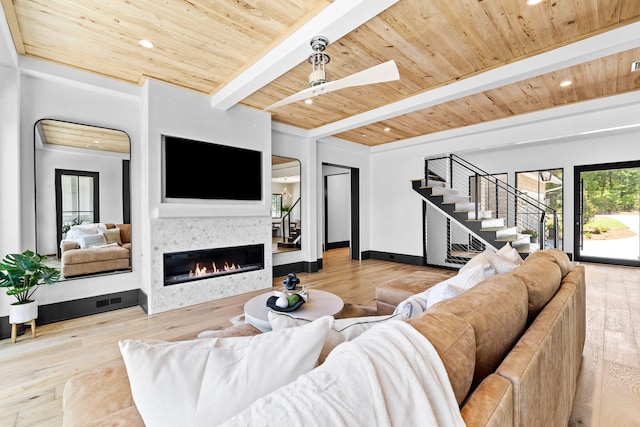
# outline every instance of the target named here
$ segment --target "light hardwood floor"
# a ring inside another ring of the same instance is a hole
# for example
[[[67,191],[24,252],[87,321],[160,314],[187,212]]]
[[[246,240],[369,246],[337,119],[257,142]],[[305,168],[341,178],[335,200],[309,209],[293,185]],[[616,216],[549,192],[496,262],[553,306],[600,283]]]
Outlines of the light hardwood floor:
[[[137,307],[76,319],[38,327],[38,336],[34,341],[29,334],[19,337],[15,345],[8,339],[0,341],[0,426],[60,426],[62,421],[62,392],[65,382],[74,375],[98,367],[121,363],[117,341],[124,338],[138,338],[172,340],[193,338],[199,331],[230,326],[229,319],[242,313],[244,301],[262,291],[149,316]],[[640,269],[587,265],[587,342],[571,426],[640,426]],[[310,288],[323,289],[340,295],[347,304],[375,307],[375,285],[393,277],[422,269],[421,267],[371,260],[359,262],[348,260],[348,249],[337,249],[324,254],[324,269],[315,274],[299,274],[301,281]],[[274,278],[274,286],[280,287],[282,278]]]

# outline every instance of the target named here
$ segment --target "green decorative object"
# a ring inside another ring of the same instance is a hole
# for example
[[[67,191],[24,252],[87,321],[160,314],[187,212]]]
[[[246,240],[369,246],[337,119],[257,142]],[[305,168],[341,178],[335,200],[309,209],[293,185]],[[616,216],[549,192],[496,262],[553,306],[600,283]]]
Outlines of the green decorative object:
[[[10,254],[6,255],[0,264],[0,288],[7,288],[6,294],[14,297],[19,301],[15,304],[25,304],[32,301],[31,297],[40,285],[46,284],[48,285],[53,284],[59,280],[60,276],[60,271],[55,268],[47,266],[42,262],[46,257],[38,254],[30,250],[26,250],[21,254]]]

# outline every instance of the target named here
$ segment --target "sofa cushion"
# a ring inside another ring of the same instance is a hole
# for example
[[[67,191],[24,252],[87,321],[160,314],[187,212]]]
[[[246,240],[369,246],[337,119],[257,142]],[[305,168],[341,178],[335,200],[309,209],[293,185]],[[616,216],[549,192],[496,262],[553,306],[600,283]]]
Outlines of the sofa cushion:
[[[572,266],[571,262],[568,257],[566,253],[559,249],[553,248],[535,252],[527,257],[527,261],[531,261],[535,259],[542,258],[548,259],[556,263],[560,267],[562,278],[571,270]]]
[[[480,283],[463,294],[435,305],[428,309],[426,313],[451,313],[468,322],[473,327],[476,343],[476,363],[473,386],[474,389],[486,376],[493,372],[507,353],[522,334],[526,325],[528,310],[528,295],[526,286],[519,278],[512,275],[498,275]]]
[[[331,329],[328,334],[319,358],[319,363],[323,363],[334,348],[340,344],[354,339],[372,327],[393,319],[398,320],[405,320],[406,316],[401,313],[399,314],[380,316],[370,316],[354,318],[338,319],[335,320]],[[270,311],[268,315],[269,320],[274,331],[281,329],[301,326],[309,323],[313,320],[295,317],[286,313],[281,313]]]
[[[476,345],[474,331],[470,324],[451,314],[443,313],[434,314],[426,313],[407,321],[411,325],[430,341],[438,353],[445,367],[459,406],[463,402],[470,389],[474,374],[476,359],[475,353]]]
[[[529,319],[533,319],[544,307],[557,291],[560,285],[561,279],[561,272],[560,268],[557,264],[546,258],[539,257],[533,260],[529,260],[516,269],[509,273],[521,279],[527,287],[528,295],[528,305]]]
[[[66,251],[62,254],[62,262],[66,265],[105,261],[123,259],[129,259],[130,253],[127,249],[116,246],[111,247],[95,248],[81,249]]]
[[[117,228],[109,229],[98,229],[98,233],[104,236],[106,243],[117,243],[118,245],[122,245],[122,242],[120,234],[120,229],[116,227]]]
[[[382,301],[395,307],[401,302],[411,296],[424,291],[434,285],[456,275],[457,271],[440,269],[429,269],[429,270],[410,273],[387,281],[381,284],[376,287],[376,299]]]
[[[121,425],[143,426],[142,420],[135,409],[124,364],[114,367],[102,368],[72,377],[65,385],[63,393],[63,427],[84,427],[90,425],[101,425],[96,422],[106,416],[112,422],[112,414],[123,411],[120,415],[129,422]],[[114,423],[108,424],[103,425],[118,425]]]
[[[120,229],[121,240],[123,244],[127,243],[131,243],[131,224],[116,224],[116,227]]]
[[[327,334],[333,323],[333,318],[326,316],[299,328],[290,328],[247,337],[200,339],[190,341],[172,342],[125,340],[120,342],[120,348],[127,369],[134,401],[146,425],[161,426],[187,425],[192,426],[216,425],[250,406],[255,400],[288,383],[314,368]]]

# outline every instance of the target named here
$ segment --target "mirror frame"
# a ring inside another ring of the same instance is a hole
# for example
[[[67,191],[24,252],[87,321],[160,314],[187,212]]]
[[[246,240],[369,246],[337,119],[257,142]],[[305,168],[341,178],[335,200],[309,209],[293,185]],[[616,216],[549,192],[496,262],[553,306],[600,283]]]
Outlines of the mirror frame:
[[[108,148],[96,151],[108,152],[118,152],[122,154],[120,172],[122,179],[122,185],[120,192],[122,203],[121,224],[131,224],[131,138],[125,131],[117,129],[58,119],[43,118],[36,121],[34,125],[33,145],[34,149],[33,159],[34,171],[34,224],[35,232],[34,239],[35,249],[38,254],[41,249],[39,244],[40,238],[39,232],[42,232],[38,215],[42,213],[43,206],[39,206],[39,193],[38,184],[42,166],[39,162],[39,151],[45,151],[39,145],[38,137],[43,145],[47,143],[42,127],[42,123],[53,122],[68,125],[70,129],[82,127],[91,128],[97,131],[91,142],[91,148],[87,143],[87,148],[81,147],[78,143],[72,144],[51,144],[62,147],[58,152],[72,151],[83,149],[95,151],[93,144],[98,144],[98,138]],[[133,271],[133,257],[129,256],[129,269],[124,269],[100,272],[68,277],[61,277],[61,280],[70,280],[105,275],[127,273]],[[109,135],[122,134],[128,141],[128,154],[120,151],[112,146]],[[57,246],[55,266],[59,268],[61,261],[59,254],[60,249],[60,239],[57,237]],[[65,165],[57,165],[53,164],[54,171],[58,169],[71,169]],[[80,141],[86,138],[85,134],[81,137],[76,133],[71,134]],[[56,224],[56,237],[62,235]],[[58,215],[58,209],[56,205],[56,212],[51,213],[54,218]],[[54,200],[54,205],[58,204],[58,200]],[[55,194],[53,188],[50,193]],[[98,218],[97,222],[102,219]]]
[[[302,185],[301,187],[302,179],[302,162],[298,159],[290,157],[285,156],[281,156],[272,154],[272,162],[271,193],[272,197],[276,194],[283,195],[280,193],[273,193],[273,181],[274,177],[273,174],[274,166],[277,166],[273,162],[275,158],[282,159],[286,159],[290,161],[286,162],[281,162],[280,164],[286,163],[297,162],[298,164],[298,173],[299,181],[297,182],[299,189],[300,209],[300,217],[302,212]],[[281,253],[295,251],[300,251],[302,247],[293,247],[291,248],[283,248],[282,250],[278,249],[276,250],[272,249],[272,254]],[[279,220],[280,224],[281,224],[280,229],[282,226],[282,221],[286,214],[283,209],[281,212],[281,217],[277,218],[272,216],[272,224],[275,220]],[[301,234],[304,227],[303,224],[301,228]],[[284,196],[282,202],[284,208]]]

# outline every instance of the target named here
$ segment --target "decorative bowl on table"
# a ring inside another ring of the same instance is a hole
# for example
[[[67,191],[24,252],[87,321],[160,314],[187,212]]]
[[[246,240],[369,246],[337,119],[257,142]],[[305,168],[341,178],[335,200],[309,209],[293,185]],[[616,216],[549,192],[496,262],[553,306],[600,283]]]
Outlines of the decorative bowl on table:
[[[271,296],[267,299],[266,305],[271,309],[278,312],[292,312],[298,309],[305,303],[304,299],[300,296],[298,301],[294,304],[286,307],[282,307],[276,304],[277,300],[281,297],[275,295]],[[296,293],[292,295],[297,295]]]

